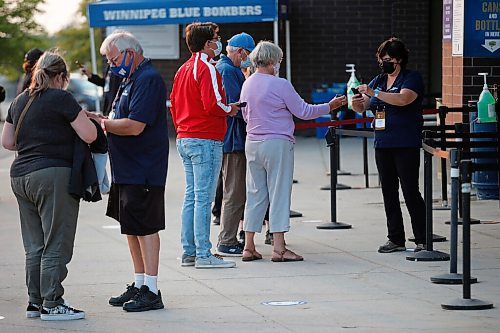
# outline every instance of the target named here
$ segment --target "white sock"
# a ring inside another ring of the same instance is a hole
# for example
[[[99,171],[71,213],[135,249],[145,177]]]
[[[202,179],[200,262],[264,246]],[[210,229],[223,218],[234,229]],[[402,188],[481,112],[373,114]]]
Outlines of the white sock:
[[[143,273],[136,273],[134,274],[135,286],[136,288],[140,288],[143,284],[144,286],[145,274]]]
[[[149,290],[155,294],[158,294],[157,281],[157,276],[152,276],[145,274],[144,275],[144,285],[146,285],[149,289]]]

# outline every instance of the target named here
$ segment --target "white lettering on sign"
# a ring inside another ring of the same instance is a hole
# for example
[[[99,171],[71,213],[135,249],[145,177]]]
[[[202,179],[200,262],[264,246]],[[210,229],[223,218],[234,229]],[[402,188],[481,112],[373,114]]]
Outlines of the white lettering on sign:
[[[105,21],[126,20],[151,19],[162,19],[167,18],[167,12],[165,8],[153,8],[151,9],[124,10],[107,10],[103,11]]]
[[[181,8],[170,8],[169,11],[169,17],[172,18],[185,18],[196,17],[200,17],[201,15],[200,7],[185,7]]]
[[[254,6],[231,6],[209,7],[203,7],[203,17],[218,16],[257,16],[262,15],[262,9],[261,5],[256,5]]]

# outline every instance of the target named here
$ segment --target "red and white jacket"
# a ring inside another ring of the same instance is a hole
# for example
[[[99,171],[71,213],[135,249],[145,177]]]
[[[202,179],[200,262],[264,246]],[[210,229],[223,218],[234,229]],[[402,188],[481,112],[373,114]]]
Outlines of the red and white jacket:
[[[192,53],[192,57],[180,67],[175,76],[172,91],[170,96],[171,106],[170,110],[177,133],[177,138],[196,138],[223,141],[227,127],[226,122],[226,117],[232,108],[225,103],[225,93],[223,88],[221,76],[214,66],[210,62],[207,54],[200,52]]]

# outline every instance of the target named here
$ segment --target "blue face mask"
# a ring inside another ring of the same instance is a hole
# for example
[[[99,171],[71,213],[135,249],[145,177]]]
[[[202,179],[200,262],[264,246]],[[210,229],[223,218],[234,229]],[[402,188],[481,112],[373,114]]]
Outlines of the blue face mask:
[[[134,55],[132,55],[129,65],[125,65],[125,64],[127,53],[125,52],[122,62],[119,66],[112,66],[110,69],[113,74],[119,77],[123,78],[127,78],[130,76],[131,68],[133,63],[134,57]]]
[[[247,56],[247,59],[241,61],[240,66],[242,68],[247,68],[251,66],[251,62],[249,58]]]

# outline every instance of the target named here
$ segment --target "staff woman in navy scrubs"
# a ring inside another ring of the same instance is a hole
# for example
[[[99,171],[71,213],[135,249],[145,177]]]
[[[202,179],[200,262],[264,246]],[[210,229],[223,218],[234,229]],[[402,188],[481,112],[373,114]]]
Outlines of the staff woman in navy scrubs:
[[[422,113],[422,102],[424,90],[423,80],[419,73],[406,69],[409,53],[404,43],[399,39],[392,37],[381,44],[378,48],[376,55],[382,74],[377,75],[368,85],[362,85],[357,88],[362,95],[355,95],[352,100],[353,111],[362,112],[369,109],[375,114],[374,126],[375,130],[375,157],[381,183],[388,230],[388,241],[378,248],[378,252],[385,253],[405,250],[405,236],[403,220],[399,199],[399,183],[403,192],[404,199],[410,215],[413,232],[417,246],[415,252],[424,249],[425,235],[425,204],[419,189],[419,173],[423,118]]]

